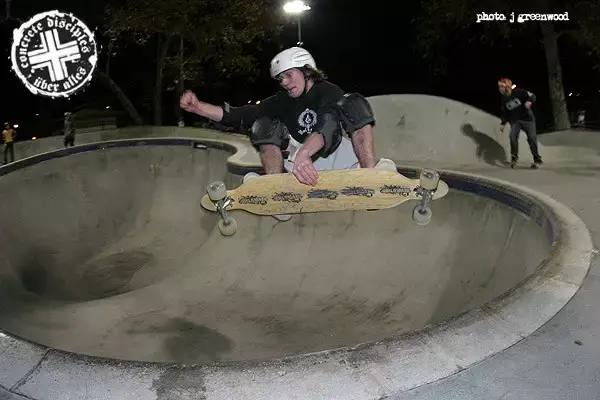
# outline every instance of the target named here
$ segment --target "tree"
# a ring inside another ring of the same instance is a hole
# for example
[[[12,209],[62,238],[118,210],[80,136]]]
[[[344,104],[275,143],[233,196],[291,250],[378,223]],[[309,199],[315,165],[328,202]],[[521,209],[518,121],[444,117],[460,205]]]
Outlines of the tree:
[[[252,74],[256,62],[253,55],[262,42],[278,32],[279,26],[276,22],[274,9],[268,0],[123,0],[121,7],[107,6],[107,26],[106,33],[114,42],[116,46],[126,46],[132,44],[143,46],[153,45],[156,49],[155,64],[155,76],[153,100],[154,123],[159,126],[162,122],[162,98],[165,76],[178,82],[177,87],[180,93],[183,89],[185,81],[202,82],[208,71],[215,71],[219,77],[230,77],[237,74]]]
[[[553,113],[555,129],[560,130],[570,128],[562,77],[558,40],[563,35],[569,35],[590,53],[600,54],[600,1],[554,0],[425,0],[422,4],[422,13],[419,19],[414,21],[418,27],[417,49],[436,63],[438,73],[444,73],[447,62],[445,47],[462,32],[468,31],[472,39],[493,46],[497,40],[514,39],[526,40],[531,37],[541,42],[545,53],[550,97]],[[523,23],[518,21],[519,14],[563,14],[568,11],[569,21],[555,21],[541,20],[536,23],[529,21]],[[477,22],[477,14],[484,11],[489,14],[497,13],[505,15],[509,20],[503,22]],[[510,22],[513,15],[515,22]]]
[[[110,39],[105,53],[101,49],[100,43],[97,43],[99,58],[103,56],[105,57],[104,62],[104,72],[100,68],[101,63],[98,63],[95,72],[94,71],[95,76],[101,83],[112,91],[120,102],[124,109],[129,115],[136,125],[143,125],[144,123],[143,119],[136,108],[133,103],[117,83],[110,77],[110,69],[114,46],[114,41]],[[97,37],[97,41],[101,38]]]

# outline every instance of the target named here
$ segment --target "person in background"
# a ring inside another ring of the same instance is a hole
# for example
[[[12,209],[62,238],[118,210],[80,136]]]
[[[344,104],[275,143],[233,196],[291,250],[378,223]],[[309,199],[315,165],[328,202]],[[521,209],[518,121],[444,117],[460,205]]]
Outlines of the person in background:
[[[542,159],[538,151],[538,146],[536,130],[536,120],[531,108],[537,97],[531,92],[523,89],[517,88],[513,90],[513,84],[511,80],[507,78],[503,78],[498,81],[498,89],[502,96],[501,105],[501,109],[502,115],[501,119],[500,132],[504,131],[505,125],[508,121],[511,125],[510,136],[511,168],[515,168],[517,162],[519,157],[518,138],[521,130],[526,131],[527,139],[533,158],[532,168],[537,168],[538,164],[542,164]]]
[[[65,112],[64,117],[64,146],[66,147],[70,146],[74,146],[75,136],[74,118],[71,112]]]
[[[10,153],[11,158],[10,162],[14,162],[15,158],[14,153],[14,139],[17,134],[15,130],[11,127],[9,122],[4,123],[4,130],[2,131],[2,135],[4,147],[4,164],[8,164],[8,154]]]
[[[585,117],[586,111],[584,110],[578,110],[577,119],[577,126],[581,128],[585,128]]]

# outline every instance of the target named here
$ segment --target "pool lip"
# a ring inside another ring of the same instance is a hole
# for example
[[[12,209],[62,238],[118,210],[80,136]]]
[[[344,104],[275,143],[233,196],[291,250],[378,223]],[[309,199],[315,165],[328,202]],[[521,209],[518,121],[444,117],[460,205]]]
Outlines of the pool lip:
[[[296,393],[316,387],[330,399],[359,397],[374,398],[390,395],[444,378],[493,356],[524,339],[550,320],[575,295],[586,276],[595,253],[590,234],[584,223],[571,209],[549,197],[523,186],[497,179],[457,171],[441,170],[441,175],[451,188],[468,191],[500,201],[529,215],[544,227],[553,245],[550,254],[528,278],[497,298],[479,307],[439,323],[380,341],[318,352],[263,361],[220,362],[211,364],[186,364],[127,361],[89,356],[46,347],[4,332],[0,328],[0,386],[14,393],[37,399],[49,398],[48,385],[52,384],[52,399],[60,399],[62,393],[76,393],[79,399],[96,398],[100,392],[107,399],[142,396],[182,385],[190,385],[196,391],[202,391],[207,399],[240,397],[261,399],[291,397]],[[194,149],[213,148],[225,150],[235,155],[239,147],[213,140],[178,138],[146,138],[104,141],[38,154],[0,168],[0,175],[50,159],[78,153],[115,147],[149,145],[184,145]],[[240,173],[259,167],[237,164],[231,156],[228,161],[228,170]],[[400,172],[413,177],[421,168],[399,167]],[[120,385],[127,388],[128,397],[114,388]]]
[[[104,150],[112,148],[118,148],[144,146],[181,146],[188,147],[195,150],[216,149],[225,151],[231,154],[228,161],[228,171],[235,174],[240,174],[245,171],[246,172],[259,170],[260,168],[247,164],[243,163],[242,159],[249,149],[241,143],[235,141],[217,140],[205,138],[165,137],[154,137],[152,138],[141,138],[119,139],[93,142],[65,148],[44,152],[24,158],[0,167],[0,177],[9,173],[49,160],[92,151]]]

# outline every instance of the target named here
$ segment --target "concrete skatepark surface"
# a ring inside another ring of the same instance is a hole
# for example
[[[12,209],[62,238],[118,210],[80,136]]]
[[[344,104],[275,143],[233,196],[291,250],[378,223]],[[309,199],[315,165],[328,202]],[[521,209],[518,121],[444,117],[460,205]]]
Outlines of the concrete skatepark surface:
[[[434,206],[436,219],[424,230],[411,222],[412,203],[375,213],[365,211],[298,215],[289,224],[243,212],[234,213],[239,229],[231,238],[223,238],[216,228],[217,215],[203,210],[198,200],[209,181],[225,179],[226,151],[154,145],[92,151],[44,162],[7,175],[0,183],[4,200],[0,220],[12,229],[3,231],[2,243],[13,243],[2,250],[1,293],[14,295],[2,300],[0,324],[6,331],[50,347],[94,356],[142,361],[189,362],[266,359],[325,350],[379,340],[441,321],[482,305],[505,292],[530,275],[550,252],[551,240],[537,223],[505,205],[471,194],[454,191]],[[473,250],[475,240],[483,250]]]
[[[503,166],[510,158],[510,149],[508,137],[510,130],[509,123],[502,134],[499,129],[501,122],[499,118],[470,105],[445,98],[426,95],[383,95],[368,98],[377,119],[376,132],[377,136],[376,147],[377,154],[392,159],[397,162],[420,166],[428,165],[444,168],[463,168],[475,165]],[[593,161],[597,155],[594,151],[582,146],[576,147],[568,145],[569,141],[546,146],[542,140],[538,147],[543,159],[556,164],[570,163],[573,159]],[[525,134],[522,130],[519,140],[519,155],[522,162],[530,163],[532,158]]]
[[[571,302],[551,321],[531,336],[527,334],[514,346],[476,365],[455,366],[455,374],[438,382],[416,387],[396,383],[400,375],[410,375],[421,371],[422,364],[436,364],[431,358],[415,359],[411,369],[402,368],[379,354],[380,363],[367,366],[362,362],[343,359],[338,362],[348,362],[355,380],[338,382],[349,386],[345,398],[367,399],[376,398],[420,399],[437,398],[478,399],[483,398],[538,399],[571,398],[594,399],[598,392],[598,362],[600,351],[594,332],[600,322],[594,312],[598,299],[597,265],[594,264],[590,274]],[[520,183],[537,189],[569,204],[588,224],[595,242],[600,225],[593,213],[599,197],[596,187],[598,169],[581,158],[570,159],[561,156],[554,165],[549,163],[538,171],[508,170],[477,161],[464,166],[462,158],[448,167],[457,167],[477,174]],[[52,366],[60,365],[62,356],[49,354],[27,375],[21,375],[8,386],[2,381],[3,386],[32,398],[69,398],[65,393],[71,390],[76,398],[84,398],[75,380],[65,377],[65,371],[71,370],[76,375],[89,368],[84,364],[68,368],[48,369]],[[156,394],[151,396],[142,396],[132,388],[127,392],[120,388],[121,398],[197,398],[198,387],[182,380],[171,371],[162,375]],[[247,388],[234,390],[226,386],[214,387],[214,376],[203,374],[197,377],[207,383],[206,398],[268,398],[257,395],[261,391],[254,385],[269,386],[256,375],[248,376]],[[307,372],[297,377],[307,382],[303,390],[289,383],[275,398],[340,398],[326,391],[328,386],[318,375]],[[453,204],[467,204],[475,198],[483,207],[500,208],[506,207],[467,193],[458,192],[457,198],[464,197],[468,201]],[[470,334],[463,334],[438,343],[433,348],[437,351],[454,347],[453,340],[466,339]],[[292,382],[292,374],[282,367],[271,370],[276,380]],[[237,155],[238,165],[252,165],[252,155],[249,151],[245,156]],[[534,309],[544,309],[542,303],[532,304],[526,319],[533,320],[538,316]],[[476,227],[494,222],[473,217],[471,221],[460,220]],[[98,373],[98,378],[110,383],[119,381],[109,377],[109,372]],[[176,135],[187,136],[190,130],[172,129]],[[497,330],[487,332],[487,337],[497,341]],[[116,398],[106,393],[96,394],[92,398]],[[46,381],[46,391],[41,391],[35,386]],[[386,363],[396,366],[383,375]],[[480,233],[492,235],[490,225]],[[434,208],[434,222],[440,215],[440,211]],[[521,244],[528,239],[517,238],[513,243]],[[442,214],[444,219],[452,219],[452,213]],[[1,179],[9,178],[20,173],[15,171]],[[460,257],[482,256],[473,252]],[[512,219],[518,214],[508,208]],[[133,375],[145,373],[132,368]],[[517,219],[527,222],[527,217],[520,215]],[[480,346],[489,345],[483,337]],[[332,369],[326,361],[323,368]],[[448,374],[440,374],[437,379],[444,378]],[[581,345],[574,344],[575,339],[580,340]],[[18,397],[6,393],[6,398]],[[243,140],[229,136],[232,141]],[[453,263],[455,272],[461,270]],[[106,388],[116,389],[114,383]],[[69,160],[83,155],[69,156]],[[472,347],[467,353],[476,352]],[[577,248],[572,242],[569,248]],[[492,249],[500,252],[499,246]],[[59,376],[61,384],[55,382]],[[565,139],[559,145],[564,146]]]

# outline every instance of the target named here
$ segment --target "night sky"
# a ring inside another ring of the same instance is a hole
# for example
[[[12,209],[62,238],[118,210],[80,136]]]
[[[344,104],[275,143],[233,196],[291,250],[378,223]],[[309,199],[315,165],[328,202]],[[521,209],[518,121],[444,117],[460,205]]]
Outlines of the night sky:
[[[434,80],[428,65],[412,47],[416,36],[410,23],[417,13],[419,1],[403,1],[401,13],[391,11],[389,1],[312,0],[306,1],[312,8],[302,19],[303,46],[313,54],[319,67],[327,73],[329,80],[339,85],[347,92],[356,91],[367,96],[394,93],[421,93],[445,96],[471,104],[494,114],[499,115],[499,95],[496,84],[498,77],[509,76],[517,84],[535,92],[539,99],[536,112],[542,127],[550,122],[545,56],[541,44],[531,41],[500,43],[492,49],[479,45],[456,44],[456,48],[450,48],[451,61],[447,76],[441,81]],[[9,56],[12,29],[18,26],[17,22],[9,21],[2,24],[1,46],[3,51],[0,76],[4,101],[0,113],[1,120],[21,121],[21,126],[39,129],[40,124],[28,123],[36,118],[42,124],[60,119],[63,111],[85,104],[93,104],[100,108],[109,105],[117,109],[121,107],[111,92],[94,82],[88,89],[71,100],[49,100],[30,94],[10,70]],[[588,112],[588,119],[600,111],[600,74],[592,70],[593,60],[575,47],[567,44],[560,47],[565,88],[567,92],[580,93],[580,97],[568,98],[571,108],[584,104],[594,109]],[[25,20],[37,13],[56,8],[73,12],[93,30],[102,22],[105,0],[12,0],[12,16]],[[252,85],[234,81],[229,87],[197,92],[201,99],[217,103],[228,101],[236,105],[268,96],[279,88],[268,77],[268,63],[273,54],[258,54],[262,67],[260,79]],[[124,89],[136,83],[127,68],[127,59],[120,59],[114,66],[114,78]],[[291,19],[279,41],[289,46],[297,42],[297,26]],[[149,78],[146,90],[152,90],[154,65],[149,63],[147,71],[139,71],[136,91],[143,90],[143,77]],[[165,105],[165,124],[173,124],[171,107]],[[165,93],[165,101],[170,101],[169,95]]]

